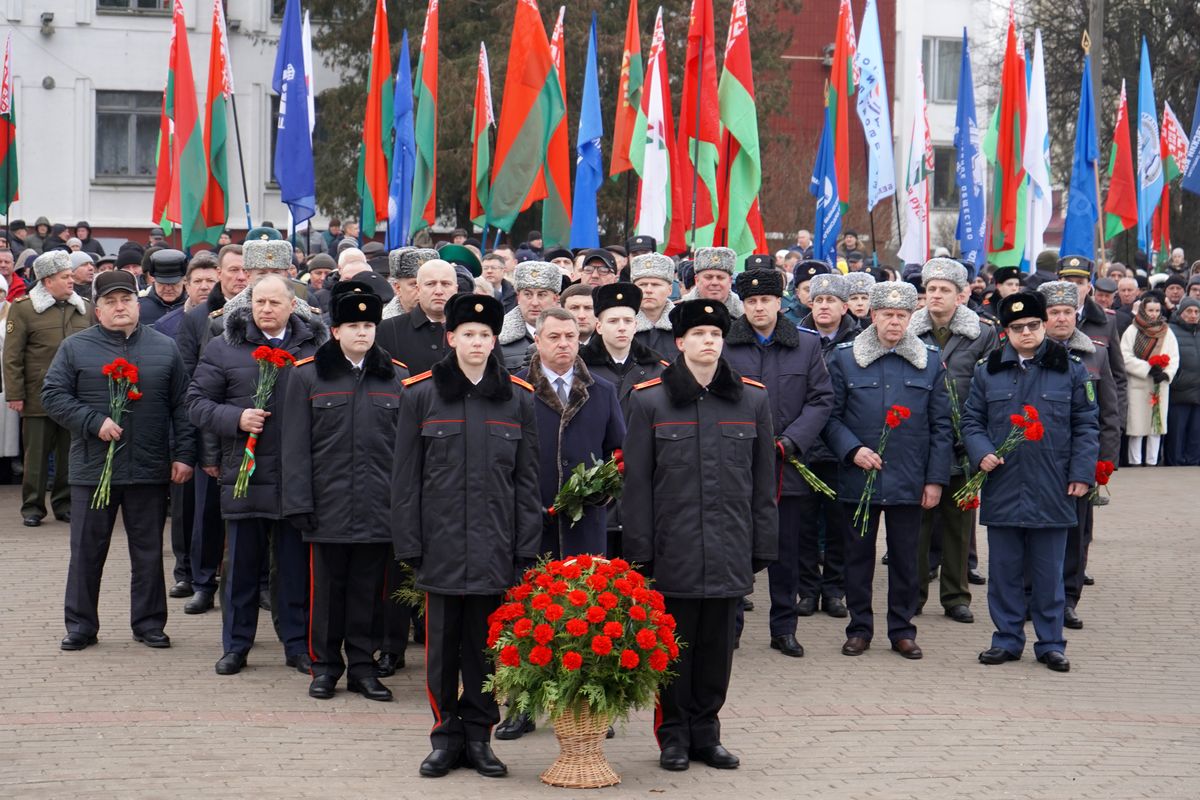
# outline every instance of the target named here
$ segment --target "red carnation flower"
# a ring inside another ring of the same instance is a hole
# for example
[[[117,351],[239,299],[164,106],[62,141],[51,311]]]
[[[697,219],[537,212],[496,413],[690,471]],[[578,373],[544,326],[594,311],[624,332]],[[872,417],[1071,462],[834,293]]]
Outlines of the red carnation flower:
[[[539,593],[533,597],[530,604],[533,609],[542,610],[550,606],[552,602],[550,595],[543,593]]]
[[[674,631],[676,627],[676,621],[672,614],[661,614],[659,620],[660,626],[664,626],[669,630]]]
[[[139,400],[143,397],[143,393],[136,390],[132,389],[127,392],[127,396],[130,401],[135,401]]]
[[[1035,422],[1039,420],[1039,414],[1037,410],[1034,406],[1026,404],[1027,405],[1023,405],[1023,412],[1028,419]]]
[[[518,649],[515,645],[507,645],[500,651],[500,661],[504,666],[515,667],[520,664],[520,655]]]
[[[552,518],[556,516],[557,514],[556,508],[553,506],[549,506],[546,510],[547,515]]]
[[[581,590],[576,589],[569,592],[567,596],[568,601],[574,606],[579,607],[585,605],[588,601],[587,593]]]
[[[554,580],[549,587],[549,592],[553,595],[561,595],[566,593],[568,589],[568,585],[565,581],[559,580]]]
[[[539,644],[544,645],[549,643],[554,638],[554,631],[551,625],[541,623],[534,627],[533,636],[535,641]]]
[[[632,583],[628,578],[618,578],[613,581],[613,586],[622,596],[628,596],[631,592],[633,588]]]
[[[645,628],[636,633],[636,640],[638,647],[644,650],[649,650],[655,647],[658,643],[658,636],[653,629]]]
[[[101,370],[103,375],[110,377],[112,377],[116,371],[116,368],[114,364],[110,363],[103,366]]]
[[[532,648],[529,654],[528,659],[530,663],[536,666],[544,666],[550,663],[552,659],[552,651],[547,647],[538,645]]]
[[[606,589],[609,581],[602,575],[597,573],[589,576],[586,580],[586,584],[594,591],[600,591]]]
[[[564,609],[561,605],[555,604],[551,604],[546,607],[544,611],[544,616],[547,621],[554,622],[561,618],[564,613]]]
[[[583,659],[580,653],[572,651],[568,651],[562,655],[562,666],[569,671],[577,671],[582,665]]]
[[[647,618],[647,614],[646,609],[642,606],[634,605],[629,610],[629,614],[630,618],[636,621],[645,621]]]
[[[1009,416],[1012,425],[1022,428],[1026,428],[1030,423],[1023,415],[1014,414]]]
[[[582,569],[577,562],[570,564],[565,564],[562,569],[561,572],[562,577],[568,580],[574,580],[579,578],[582,573]]]
[[[658,592],[650,589],[649,598],[649,603],[652,608],[661,613],[665,610],[665,604],[663,596]]]
[[[908,419],[911,415],[910,409],[901,405],[894,405],[890,408],[902,419]]]
[[[899,415],[894,411],[888,411],[885,420],[885,424],[892,429],[898,428],[902,421]]]
[[[1040,422],[1032,422],[1025,430],[1024,437],[1030,441],[1039,441],[1043,438],[1044,432],[1044,428]]]
[[[503,626],[499,623],[494,623],[489,626],[487,641],[487,646],[490,648],[495,645],[503,631]]]
[[[603,622],[607,615],[605,609],[599,606],[592,606],[587,609],[586,615],[587,621],[593,624]]]
[[[266,361],[270,359],[272,348],[265,345],[263,345],[256,348],[252,353],[253,359],[259,361]]]
[[[542,573],[536,577],[534,581],[538,587],[545,589],[550,587],[554,583],[554,578],[550,575],[546,573]]]
[[[527,618],[522,618],[517,620],[513,627],[513,634],[519,638],[524,638],[529,636],[533,629],[533,621]]]
[[[614,571],[622,573],[628,571],[629,567],[629,563],[625,560],[620,558],[611,559],[610,565]]]
[[[584,635],[588,630],[588,625],[585,620],[576,618],[567,621],[565,627],[568,633],[577,637]]]
[[[645,604],[649,604],[651,599],[650,590],[639,587],[633,590],[632,596],[635,603]]]
[[[618,598],[613,593],[606,591],[599,593],[597,598],[597,602],[606,609],[610,610],[616,607],[619,602]]]
[[[649,656],[649,664],[651,669],[657,672],[665,671],[669,661],[667,653],[661,650],[656,650]]]
[[[637,667],[640,661],[638,654],[634,650],[626,649],[621,652],[620,662],[621,666],[626,669],[633,669]]]
[[[581,569],[590,569],[593,565],[593,559],[591,555],[587,554],[576,556],[575,560]]]
[[[515,600],[522,601],[526,599],[532,592],[534,588],[530,585],[524,583],[510,589],[510,597]]]
[[[679,647],[673,641],[668,644],[668,652],[671,659],[677,658],[679,654]]]
[[[620,622],[614,621],[609,621],[604,624],[602,631],[604,635],[614,638],[619,638],[623,636],[624,632],[624,627]]]
[[[612,640],[608,637],[603,635],[598,635],[592,638],[591,648],[596,655],[603,656],[610,654],[613,648]]]

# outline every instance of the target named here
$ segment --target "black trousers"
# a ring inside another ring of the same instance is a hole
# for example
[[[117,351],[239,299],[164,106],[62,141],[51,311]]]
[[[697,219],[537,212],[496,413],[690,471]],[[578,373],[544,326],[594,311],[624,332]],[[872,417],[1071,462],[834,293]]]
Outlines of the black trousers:
[[[888,636],[891,642],[915,638],[917,628],[911,623],[917,608],[919,585],[917,567],[918,555],[917,551],[922,515],[921,506],[872,506],[866,536],[860,536],[857,528],[849,528],[846,539],[846,602],[851,617],[846,629],[847,638],[860,637],[869,641],[873,638],[874,622],[872,599],[877,536],[881,515],[886,517],[886,539],[889,556],[888,571]],[[846,504],[848,518],[852,518],[856,505]]]
[[[1075,608],[1080,600],[1083,588],[1083,581],[1092,534],[1094,518],[1093,507],[1089,498],[1085,497],[1076,499],[1078,524],[1067,529],[1067,538],[1064,562],[1064,578],[1066,605]]]
[[[258,626],[259,600],[264,566],[273,561],[277,572],[271,614],[278,619],[277,633],[288,656],[307,653],[309,575],[308,552],[298,531],[285,521],[266,518],[242,518],[228,521],[228,549],[223,590],[223,626],[222,637],[224,652],[248,653],[254,643]]]
[[[175,582],[192,581],[191,552],[195,511],[195,490],[194,479],[182,484],[171,484],[169,493],[170,501],[171,545],[174,558],[173,578]]]
[[[842,598],[845,592],[845,533],[850,527],[850,517],[846,513],[844,505],[836,499],[813,493],[816,509],[813,525],[801,528],[800,549],[800,597],[815,597],[819,593],[822,598]],[[838,472],[836,463],[829,462],[810,465],[814,473],[828,485],[836,489]],[[821,559],[818,541],[822,523],[824,534],[824,558]]]
[[[310,594],[309,647],[314,676],[324,674],[339,678],[348,670],[350,679],[358,679],[374,674],[372,626],[375,601],[381,591],[384,567],[391,550],[390,544],[350,544],[310,543]]]
[[[725,702],[730,678],[733,656],[735,617],[741,603],[741,597],[690,599],[665,597],[666,610],[676,619],[676,635],[681,647],[679,660],[676,665],[677,677],[660,691],[654,719],[655,733],[660,748],[677,747],[690,749],[710,747],[721,743],[719,713]]]
[[[65,625],[68,632],[93,636],[99,631],[98,602],[103,570],[109,550],[118,508],[121,512],[127,537],[131,567],[131,628],[136,635],[164,629],[167,619],[166,593],[162,556],[162,550],[168,491],[164,484],[111,486],[110,505],[102,509],[91,509],[92,486],[71,486],[70,558],[65,597]]]
[[[218,480],[207,475],[197,466],[195,471],[193,505],[194,512],[191,536],[189,559],[191,567],[191,580],[195,591],[217,592],[217,576],[224,550],[225,534],[225,524],[220,513],[219,486]]]
[[[434,749],[460,749],[466,741],[490,741],[492,727],[501,719],[495,696],[481,686],[493,667],[486,654],[487,618],[500,605],[501,595],[450,595],[426,593],[426,686],[435,721],[430,737]]]

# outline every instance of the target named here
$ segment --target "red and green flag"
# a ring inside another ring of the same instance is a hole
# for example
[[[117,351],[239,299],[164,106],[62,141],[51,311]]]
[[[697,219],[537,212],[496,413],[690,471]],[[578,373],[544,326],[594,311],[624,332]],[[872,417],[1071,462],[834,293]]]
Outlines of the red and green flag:
[[[438,124],[437,120],[438,102],[438,20],[439,0],[429,0],[425,21],[417,72],[415,95],[415,129],[416,151],[412,207],[413,213],[409,235],[434,223],[436,218],[436,185]],[[391,120],[390,111],[383,119]]]
[[[677,156],[662,9],[660,5],[653,30],[637,125],[638,137],[645,140],[640,175],[636,221],[636,235],[648,235],[657,239],[659,251],[669,255],[681,254],[686,248],[684,227],[685,219],[679,175],[679,160]]]
[[[565,111],[561,88],[536,0],[517,0],[496,142],[496,156],[490,195],[490,224],[509,232],[519,213],[535,202],[546,197],[547,191],[543,168],[551,137]]]
[[[374,237],[377,223],[387,221],[390,172],[390,128],[393,117],[393,79],[391,69],[386,10],[384,0],[376,0],[372,39],[371,59],[368,77],[366,105],[360,145],[357,184],[361,205],[361,230],[364,237]]]
[[[1153,240],[1155,250],[1164,257],[1169,256],[1171,238],[1170,229],[1170,216],[1169,185],[1171,181],[1183,174],[1187,167],[1188,152],[1190,144],[1188,136],[1168,103],[1164,101],[1163,120],[1160,129],[1160,153],[1163,166],[1163,187],[1161,201],[1156,211],[1153,226]]]
[[[692,249],[713,245],[717,216],[719,147],[721,135],[714,39],[712,0],[692,0],[686,60],[682,86],[678,138],[676,149],[685,223],[688,227],[689,244]]]
[[[0,214],[8,215],[12,204],[18,199],[18,177],[15,103],[13,87],[13,73],[11,48],[12,36],[11,31],[7,36],[0,76]]]
[[[207,229],[207,242],[215,245],[227,221],[229,208],[228,187],[227,126],[226,107],[228,98],[232,95],[233,87],[223,0],[214,0],[206,96],[206,122],[204,134],[204,149],[208,175],[202,208],[202,212]]]
[[[640,33],[637,0],[630,0],[616,106],[610,173],[613,177],[634,168],[640,176],[641,153],[645,145],[644,137],[635,135],[638,113],[641,106],[641,95],[644,76],[640,45]]]
[[[1108,181],[1108,192],[1104,204],[1105,218],[1104,236],[1106,241],[1119,233],[1136,225],[1138,218],[1137,191],[1134,177],[1125,82],[1123,80],[1119,100],[1117,117],[1107,173]]]
[[[1023,47],[1019,45],[1014,15],[1010,7],[1005,54],[1002,71],[1000,102],[993,120],[995,146],[991,147],[991,133],[985,148],[994,153],[993,162],[995,166],[992,200],[988,205],[989,217],[987,229],[990,234],[989,253],[994,254],[1009,252],[1017,252],[1017,261],[1010,264],[1008,259],[992,260],[999,265],[1016,265],[1025,248],[1019,218],[1025,214],[1024,189],[1026,174],[1024,167],[1024,137],[1027,112],[1027,84]]]
[[[720,116],[723,130],[721,148],[719,213],[716,242],[734,248],[741,264],[748,254],[766,252],[766,241],[758,198],[761,185],[761,159],[746,0],[733,0],[723,68],[718,89]]]
[[[488,223],[489,195],[489,183],[491,162],[489,130],[495,123],[492,100],[489,62],[485,45],[481,41],[474,99],[474,110],[472,126],[472,152],[471,171],[470,216],[473,223],[484,228]]]
[[[170,187],[166,208],[166,219],[179,225],[183,249],[208,241],[208,231],[203,214],[203,206],[208,177],[203,134],[199,120],[197,96],[189,52],[182,0],[175,0],[173,18],[173,38],[165,111],[171,122]]]
[[[569,127],[566,101],[566,86],[564,36],[563,27],[566,7],[561,5],[550,42],[551,57],[557,74],[563,113],[552,134],[546,156],[546,181],[547,195],[542,204],[542,228],[543,238],[547,246],[568,246],[570,241],[572,195],[570,184],[571,152],[568,127]]]
[[[857,46],[850,0],[841,0],[836,30],[828,97],[829,115],[834,124],[834,159],[842,214],[849,210],[850,191],[849,170],[850,157],[849,112],[851,106],[851,97],[855,94],[857,86],[857,76],[855,65]]]

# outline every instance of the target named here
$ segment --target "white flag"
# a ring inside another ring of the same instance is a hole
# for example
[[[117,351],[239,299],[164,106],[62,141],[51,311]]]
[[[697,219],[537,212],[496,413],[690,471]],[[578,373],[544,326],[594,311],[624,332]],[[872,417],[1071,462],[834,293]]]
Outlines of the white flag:
[[[929,258],[929,175],[934,171],[933,151],[927,116],[923,69],[918,61],[916,83],[918,94],[918,101],[915,106],[905,177],[905,192],[904,209],[905,227],[902,243],[896,255],[905,264],[924,264]]]
[[[1041,33],[1039,28],[1035,33],[1035,38],[1028,97],[1028,106],[1023,158],[1023,165],[1028,177],[1027,197],[1028,209],[1027,223],[1026,254],[1029,264],[1034,263],[1038,255],[1044,248],[1044,234],[1052,219],[1054,213],[1050,170],[1048,121],[1046,87]]]
[[[868,212],[880,201],[895,194],[896,186],[889,97],[887,92],[876,0],[868,0],[865,10],[854,64],[859,73],[857,96],[857,114],[863,126],[868,152]]]
[[[665,39],[660,6],[656,20],[646,74],[649,82],[649,93],[643,169],[640,182],[637,235],[653,236],[662,246],[669,238],[671,177],[670,157],[665,134],[665,117],[670,99],[669,88],[663,85],[664,70],[660,64],[665,57],[664,46]]]

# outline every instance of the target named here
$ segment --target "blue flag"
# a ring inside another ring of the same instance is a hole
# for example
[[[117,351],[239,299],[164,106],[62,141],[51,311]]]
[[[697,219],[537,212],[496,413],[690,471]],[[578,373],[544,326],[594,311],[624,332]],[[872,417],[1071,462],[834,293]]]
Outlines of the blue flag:
[[[1153,217],[1161,198],[1164,180],[1157,112],[1147,43],[1143,36],[1139,71],[1137,143],[1138,248],[1149,255],[1154,245],[1152,238]]]
[[[392,161],[392,175],[389,183],[388,216],[386,243],[388,250],[394,250],[407,244],[412,202],[416,147],[415,140],[413,92],[407,31],[403,32],[394,90],[393,109],[393,121],[394,139]]]
[[[863,127],[868,153],[868,211],[872,210],[882,199],[896,194],[896,178],[890,115],[890,103],[887,92],[884,64],[876,0],[867,0],[854,63],[860,74],[856,97],[856,110]]]
[[[836,264],[837,239],[841,229],[840,203],[834,155],[833,130],[828,107],[825,108],[825,119],[814,169],[810,184],[810,192],[816,199],[816,218],[814,227],[813,258],[824,261],[831,265]]]
[[[287,0],[281,28],[281,34],[273,76],[272,87],[280,99],[276,135],[276,146],[273,169],[276,180],[280,188],[280,200],[289,207],[295,225],[314,216],[316,211],[313,155],[310,129],[308,91],[305,70],[299,0]]]
[[[576,145],[577,159],[570,240],[572,248],[588,247],[595,248],[599,247],[598,217],[596,195],[604,179],[601,148],[601,141],[604,132],[601,114],[596,55],[597,47],[597,18],[593,11],[586,64],[582,103]]]
[[[985,159],[981,147],[981,130],[978,124],[968,38],[964,28],[954,144],[956,151],[956,180],[959,191],[959,213],[956,230],[956,238],[959,242],[962,262],[978,269],[986,259],[985,218]]]
[[[1083,256],[1094,260],[1096,232],[1100,212],[1097,191],[1097,165],[1099,157],[1098,133],[1089,56],[1085,54],[1075,134],[1075,142],[1065,220],[1059,256]]]
[[[1196,101],[1193,114],[1193,123],[1190,138],[1187,165],[1182,177],[1181,188],[1196,194],[1200,194],[1200,83],[1198,83]]]

